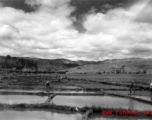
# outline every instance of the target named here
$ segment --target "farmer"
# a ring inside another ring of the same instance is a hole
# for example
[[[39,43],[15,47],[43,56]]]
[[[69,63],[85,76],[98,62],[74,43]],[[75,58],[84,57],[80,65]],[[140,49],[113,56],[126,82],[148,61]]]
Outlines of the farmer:
[[[46,83],[46,87],[47,89],[50,85],[50,81],[47,81]]]
[[[152,94],[152,81],[150,84],[150,90]]]
[[[150,96],[152,102],[152,81],[150,84]]]
[[[58,81],[59,82],[61,82],[62,78],[62,76],[59,76]]]
[[[50,85],[50,81],[46,81],[45,85],[46,89],[46,91],[49,90]]]
[[[131,94],[134,89],[134,95],[135,93],[134,82],[132,80],[130,87],[129,91],[130,89],[130,96]]]

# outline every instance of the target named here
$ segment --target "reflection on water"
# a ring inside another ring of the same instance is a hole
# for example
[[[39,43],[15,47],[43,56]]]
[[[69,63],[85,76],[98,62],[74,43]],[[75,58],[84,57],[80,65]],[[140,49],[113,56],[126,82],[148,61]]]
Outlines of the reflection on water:
[[[54,90],[53,92],[56,93],[97,93],[93,91],[88,91],[86,92],[82,90],[77,91],[71,90],[61,90],[63,91],[59,90]],[[12,90],[2,90],[2,88],[0,91],[4,92],[2,91],[13,92],[30,92],[35,93],[40,92],[44,92],[47,90],[43,91],[45,90],[18,90],[20,89]],[[49,91],[50,92],[52,92],[52,91],[53,90]]]
[[[150,94],[145,96],[133,95],[132,96],[132,97],[139,98],[144,100],[151,101],[152,103],[152,92],[150,92]]]
[[[3,120],[81,120],[81,118],[82,118],[80,114],[72,114],[58,113],[52,112],[36,111],[25,111],[21,112],[17,111],[0,111],[0,119]]]
[[[90,106],[110,107],[111,108],[121,108],[128,109],[128,108],[136,110],[152,110],[152,106],[151,105],[136,101],[131,99],[123,98],[108,96],[73,96],[57,95],[54,99],[53,97],[52,103],[59,105],[75,106],[79,107]],[[14,104],[25,103],[33,103],[31,104],[40,103],[44,103],[47,99],[49,97],[45,96],[37,96],[31,95],[33,96],[27,95],[0,95],[0,103]]]
[[[134,96],[135,98],[139,98],[145,100],[152,101],[152,96]]]
[[[49,97],[45,96],[47,97],[36,96],[24,95],[0,95],[0,103],[14,104],[25,103],[34,103],[32,104],[37,103],[44,103],[44,101]]]
[[[30,92],[34,93],[39,92],[44,92],[41,90],[24,90],[16,89],[8,90],[0,89],[0,91],[4,92],[2,91],[13,92]]]
[[[115,97],[107,96],[57,96],[53,99],[53,103],[60,105],[77,106],[77,107],[92,106],[94,105],[95,106],[107,107],[118,108],[123,108],[127,109],[129,108],[137,110],[152,110],[152,106],[137,101],[124,98]]]
[[[129,109],[133,109],[133,100],[131,99],[129,99]]]
[[[68,86],[60,85],[62,86],[57,86],[54,88],[60,88],[63,89],[61,88],[66,89],[81,89],[81,87],[75,86]]]

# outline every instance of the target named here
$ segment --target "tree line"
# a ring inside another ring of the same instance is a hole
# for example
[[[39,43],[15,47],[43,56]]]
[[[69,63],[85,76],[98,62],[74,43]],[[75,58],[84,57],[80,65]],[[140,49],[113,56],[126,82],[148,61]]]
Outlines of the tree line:
[[[37,70],[38,68],[38,62],[35,60],[22,58],[12,57],[9,55],[7,55],[4,59],[1,64],[2,68],[7,69],[11,69],[22,70],[24,68],[33,69]]]

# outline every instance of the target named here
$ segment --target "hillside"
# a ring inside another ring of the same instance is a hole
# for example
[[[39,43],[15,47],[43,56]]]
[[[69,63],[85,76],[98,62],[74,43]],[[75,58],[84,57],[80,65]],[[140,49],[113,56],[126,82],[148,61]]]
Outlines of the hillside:
[[[125,59],[117,59],[101,61],[95,64],[86,65],[73,68],[68,70],[70,74],[71,73],[95,73],[102,74],[106,73],[121,74],[134,74],[132,73],[139,74],[152,74],[152,59],[133,58],[127,58]]]
[[[25,58],[20,57],[2,56],[0,56],[0,68],[1,70],[8,69],[22,70],[25,69],[31,70],[46,71],[57,71],[61,70],[75,67],[84,65],[89,64],[95,63],[96,62],[80,61],[73,61],[65,59],[45,59],[33,58],[23,57]]]
[[[92,61],[73,61],[66,59],[45,59],[33,58],[23,57],[25,58],[20,57],[2,56],[0,56],[0,69],[1,71],[9,69],[12,70],[30,70],[37,71],[35,70],[42,71],[49,71],[49,72],[53,71],[57,71],[64,70],[68,71],[68,73],[85,73],[102,74],[106,74],[110,73],[117,74],[134,74],[132,73],[139,74],[152,74],[152,59],[134,58],[118,59],[99,61],[98,62]]]

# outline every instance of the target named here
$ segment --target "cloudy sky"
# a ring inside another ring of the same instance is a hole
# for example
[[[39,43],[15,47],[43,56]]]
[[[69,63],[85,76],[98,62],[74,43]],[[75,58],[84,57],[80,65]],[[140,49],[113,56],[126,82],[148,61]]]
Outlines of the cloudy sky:
[[[51,59],[60,58],[64,58],[74,60],[95,60],[95,61],[107,59],[135,57],[152,58],[152,0],[0,0],[0,55],[6,55],[26,57],[34,57]]]

